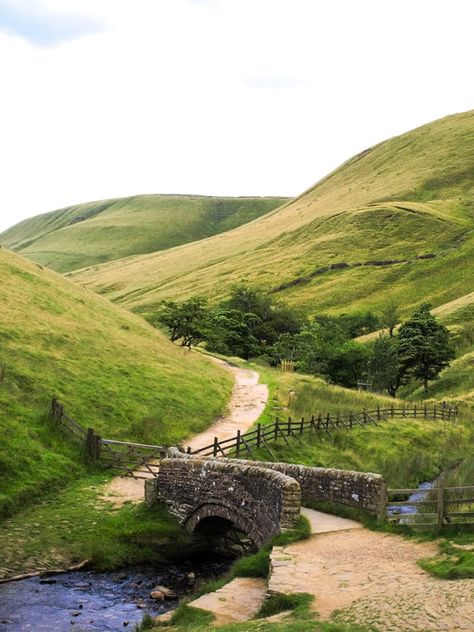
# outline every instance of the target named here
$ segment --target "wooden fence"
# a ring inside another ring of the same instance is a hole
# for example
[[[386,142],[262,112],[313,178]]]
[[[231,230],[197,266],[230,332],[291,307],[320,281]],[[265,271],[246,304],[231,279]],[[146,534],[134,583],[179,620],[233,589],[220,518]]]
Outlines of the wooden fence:
[[[452,422],[457,419],[458,409],[444,404],[430,408],[425,406],[378,408],[374,410],[364,411],[343,416],[326,414],[296,421],[289,418],[285,421],[276,420],[274,423],[266,425],[258,424],[255,430],[243,433],[238,430],[235,436],[222,440],[215,437],[213,443],[193,451],[188,447],[188,453],[203,456],[241,457],[244,453],[246,458],[255,458],[255,450],[263,448],[267,451],[272,459],[277,460],[271,446],[280,439],[289,445],[289,439],[298,438],[306,432],[315,432],[331,436],[332,432],[375,425],[386,419],[414,417],[447,422]],[[91,428],[84,429],[64,412],[64,406],[53,397],[50,415],[57,425],[66,430],[72,438],[82,444],[88,457],[96,461],[100,460],[106,467],[118,472],[123,476],[138,478],[146,478],[157,475],[158,467],[157,462],[166,456],[166,447],[154,445],[104,439]]]
[[[53,397],[50,414],[52,420],[83,446],[86,454],[91,460],[98,461],[107,468],[117,472],[122,476],[129,476],[137,479],[158,476],[158,461],[165,457],[167,452],[166,447],[160,446],[104,439],[91,428],[84,429],[64,412],[64,406]]]
[[[389,489],[387,493],[389,497],[386,508],[386,518],[388,522],[414,527],[433,528],[441,528],[448,525],[474,525],[474,486],[446,487],[443,475],[436,480],[432,488],[427,490],[419,489]]]
[[[289,444],[288,438],[297,438],[306,432],[313,432],[324,433],[330,436],[333,431],[350,430],[356,427],[365,427],[369,425],[376,425],[382,420],[397,418],[422,418],[438,421],[452,422],[457,419],[458,408],[444,404],[431,407],[419,406],[395,408],[392,404],[388,409],[379,407],[374,410],[364,411],[360,413],[352,413],[343,416],[330,414],[314,416],[308,419],[294,420],[288,418],[285,422],[277,419],[274,423],[266,425],[258,424],[256,429],[245,433],[238,431],[235,436],[222,440],[215,437],[213,443],[195,450],[188,449],[188,453],[203,456],[231,456],[240,457],[242,453],[255,459],[254,450],[264,448],[274,459],[275,457],[270,444],[280,439]]]
[[[294,422],[291,418],[284,422],[277,420],[272,424],[262,426],[258,424],[256,429],[247,433],[238,432],[234,437],[221,441],[216,437],[213,443],[192,452],[189,448],[187,452],[203,456],[240,456],[244,452],[254,458],[253,450],[264,447],[274,460],[275,456],[269,444],[282,438],[287,444],[290,437],[297,438],[307,431],[326,433],[377,424],[384,419],[410,417],[451,422],[457,420],[458,408],[444,404],[440,406],[426,407],[379,408],[375,410],[343,416],[320,415]],[[409,489],[389,489],[386,510],[386,519],[390,522],[416,527],[441,527],[448,524],[474,525],[474,486],[460,487],[444,487],[444,480],[441,476],[431,490]],[[87,456],[122,476],[143,479],[158,476],[159,461],[167,455],[167,447],[104,439],[91,428],[85,429],[64,412],[64,406],[54,397],[51,403],[50,418],[86,451]]]

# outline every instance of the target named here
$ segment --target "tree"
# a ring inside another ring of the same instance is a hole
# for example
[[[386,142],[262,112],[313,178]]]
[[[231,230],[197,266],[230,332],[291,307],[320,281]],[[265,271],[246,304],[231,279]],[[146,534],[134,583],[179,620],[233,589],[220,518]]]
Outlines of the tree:
[[[259,289],[243,285],[233,287],[230,298],[219,305],[217,311],[224,313],[240,314],[239,319],[247,325],[248,331],[243,334],[251,337],[252,341],[256,341],[258,348],[252,351],[252,355],[265,354],[272,345],[276,342],[280,334],[285,333],[295,334],[299,332],[303,321],[298,314],[283,303],[276,301],[272,295]],[[237,347],[244,345],[244,340],[236,340]]]
[[[397,391],[401,384],[403,375],[398,352],[398,340],[381,333],[375,342],[369,362],[369,376],[375,389],[380,392],[386,390],[394,398]]]
[[[203,341],[206,336],[206,324],[208,316],[207,303],[205,299],[195,297],[180,303],[168,300],[162,302],[160,311],[156,317],[157,321],[168,328],[170,340],[173,342],[181,340],[181,345],[189,347]]]
[[[365,345],[357,343],[352,340],[346,342],[328,362],[328,374],[332,382],[350,388],[357,386],[358,381],[367,375],[367,368],[370,354],[370,350]]]
[[[339,326],[346,331],[348,337],[353,338],[375,331],[380,327],[380,322],[376,315],[369,311],[365,312],[356,312],[348,314],[342,314],[334,318]]]
[[[320,317],[304,325],[297,334],[285,333],[281,334],[276,342],[269,351],[275,363],[285,359],[295,361],[297,369],[303,372],[318,375],[327,375],[329,362],[346,342],[347,338],[346,334],[333,318],[327,317]]]
[[[206,328],[206,345],[209,350],[228,355],[236,355],[246,359],[258,355],[259,351],[259,347],[258,342],[252,333],[249,324],[253,324],[254,315],[244,314],[236,309],[223,309],[219,308],[210,313]]]
[[[381,318],[382,323],[384,327],[388,328],[390,338],[392,338],[394,333],[394,329],[399,321],[399,313],[398,306],[393,299],[387,303],[382,311]]]
[[[402,371],[422,381],[425,393],[428,393],[428,382],[437,378],[441,371],[449,365],[454,356],[454,352],[450,345],[449,333],[446,327],[438,322],[431,313],[429,304],[423,304],[412,316],[409,320],[401,325],[398,335],[398,350]]]

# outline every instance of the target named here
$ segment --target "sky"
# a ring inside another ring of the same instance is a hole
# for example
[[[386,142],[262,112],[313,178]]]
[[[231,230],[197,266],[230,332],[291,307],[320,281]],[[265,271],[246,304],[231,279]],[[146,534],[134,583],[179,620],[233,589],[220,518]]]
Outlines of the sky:
[[[0,0],[0,231],[29,216],[81,202],[145,193],[169,193],[219,195],[298,195],[351,156],[380,141],[446,115],[474,108],[474,84],[472,80],[474,3],[469,0]]]

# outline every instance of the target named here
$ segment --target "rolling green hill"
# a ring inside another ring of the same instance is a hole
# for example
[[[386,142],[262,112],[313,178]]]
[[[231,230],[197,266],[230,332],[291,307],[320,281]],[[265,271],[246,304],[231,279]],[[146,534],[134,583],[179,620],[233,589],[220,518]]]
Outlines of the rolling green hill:
[[[377,145],[358,154],[296,199],[247,224],[230,231],[198,242],[151,254],[129,257],[73,273],[75,280],[125,306],[141,313],[150,312],[162,298],[184,298],[193,295],[206,295],[214,299],[223,298],[235,282],[244,282],[272,290],[277,296],[309,313],[336,313],[379,308],[389,296],[399,302],[403,318],[424,300],[437,307],[472,292],[474,263],[474,110],[444,118]]]
[[[5,368],[5,379],[0,385],[0,514],[15,511],[23,501],[36,500],[49,491],[80,475],[82,468],[77,448],[72,448],[51,429],[44,419],[52,395],[56,394],[65,404],[67,412],[85,427],[96,427],[105,437],[171,444],[208,426],[226,406],[230,394],[232,379],[227,373],[199,355],[191,353],[170,343],[155,329],[139,318],[64,278],[4,249],[0,249],[0,362]]]
[[[234,228],[264,214],[287,201],[287,198],[258,197],[240,197],[236,198],[177,195],[141,195],[132,197],[105,200],[68,207],[28,219],[0,234],[0,243],[26,256],[34,261],[62,272],[131,255],[153,252],[202,239]]]

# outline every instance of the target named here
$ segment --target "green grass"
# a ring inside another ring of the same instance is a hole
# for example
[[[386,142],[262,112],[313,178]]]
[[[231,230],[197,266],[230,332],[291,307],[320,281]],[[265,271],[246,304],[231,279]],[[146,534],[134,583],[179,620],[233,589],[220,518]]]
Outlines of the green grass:
[[[474,530],[470,533],[465,533],[450,540],[443,541],[440,545],[440,555],[432,558],[420,559],[419,564],[422,568],[438,578],[447,580],[468,579],[474,579]]]
[[[461,410],[460,423],[451,424],[421,419],[411,419],[395,418],[362,428],[356,427],[350,432],[344,430],[333,432],[329,435],[306,432],[300,437],[289,439],[289,446],[281,440],[271,443],[271,448],[276,458],[281,461],[317,466],[366,471],[382,474],[391,488],[416,486],[419,482],[432,479],[441,471],[458,463],[470,454],[474,441],[473,421],[474,417],[469,409],[465,408]],[[273,415],[283,419],[288,415],[295,419],[321,413],[346,414],[376,407],[389,405],[402,406],[402,401],[370,393],[365,393],[326,384],[322,379],[297,374],[283,374],[273,371],[278,384],[274,391],[274,397],[280,401],[280,409],[274,410]],[[266,450],[262,448],[256,456],[263,460],[271,458]],[[288,393],[290,389],[296,392],[288,409]],[[471,474],[469,469],[463,480],[470,480]]]
[[[474,198],[474,111],[444,118],[377,145],[349,160],[296,199],[248,224],[204,241],[145,256],[132,257],[81,271],[76,277],[82,283],[141,313],[147,313],[163,298],[184,298],[194,295],[206,295],[215,300],[225,297],[234,283],[243,282],[264,288],[275,288],[287,284],[276,295],[309,314],[337,313],[370,309],[379,311],[388,298],[396,300],[404,318],[423,301],[430,301],[437,307],[467,295],[472,289],[474,250],[473,220]],[[386,260],[401,262],[378,266],[366,263]],[[435,255],[434,259],[416,259],[425,255]]]
[[[176,195],[141,195],[125,198],[97,201],[61,209],[25,220],[0,235],[0,242],[37,262],[62,272],[97,264],[127,256],[158,251],[198,240],[230,230],[254,219],[286,202],[288,198],[256,197],[242,197],[238,198]]]
[[[454,360],[449,367],[442,372],[437,380],[431,383],[429,387],[429,397],[440,400],[449,398],[459,404],[474,410],[474,351],[462,355]],[[424,397],[422,384],[414,383],[403,390],[406,397],[411,399],[418,400]]]
[[[94,427],[103,437],[172,444],[207,427],[226,407],[232,384],[230,375],[201,356],[174,346],[143,320],[78,287],[55,273],[47,271],[1,248],[0,253],[0,363],[5,364],[5,380],[0,386],[0,433],[3,441],[0,456],[0,515],[7,515],[84,475],[87,469],[76,448],[54,431],[44,418],[53,393],[64,403],[69,415],[85,427]]]
[[[318,621],[317,616],[311,609],[312,596],[304,593],[290,595],[284,595],[267,598],[255,619],[246,622],[220,625],[213,624],[213,614],[203,610],[184,605],[179,608],[170,624],[161,624],[151,628],[151,621],[141,627],[137,627],[138,631],[149,629],[158,630],[171,630],[191,632],[203,632],[212,628],[220,632],[358,632],[370,632],[371,628],[355,625],[337,624]],[[269,621],[264,618],[283,611],[287,612],[287,616],[280,622]]]
[[[138,505],[126,504],[119,509],[100,497],[102,486],[109,478],[102,473],[86,474],[80,480],[71,482],[66,489],[44,495],[42,500],[0,523],[0,576],[20,574],[32,570],[36,571],[64,567],[87,559],[96,570],[109,570],[133,564],[151,564],[161,562],[168,558],[180,558],[191,551],[191,534],[180,527],[177,520],[162,506],[148,508],[143,504]]]

